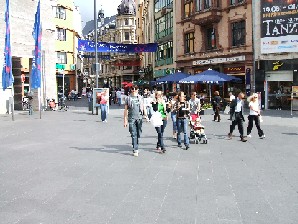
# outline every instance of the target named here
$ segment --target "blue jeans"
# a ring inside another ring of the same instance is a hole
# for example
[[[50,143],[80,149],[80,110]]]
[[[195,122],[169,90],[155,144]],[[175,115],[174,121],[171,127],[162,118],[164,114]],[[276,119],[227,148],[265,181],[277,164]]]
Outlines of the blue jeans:
[[[175,112],[171,112],[171,117],[173,124],[173,132],[177,132],[177,124],[176,113]]]
[[[104,121],[106,120],[107,116],[107,106],[108,105],[104,104],[99,105],[101,106],[101,120]]]
[[[162,125],[159,127],[155,127],[156,130],[158,134],[158,138],[157,147],[162,147],[160,148],[164,149],[164,145],[163,138],[164,131],[167,124],[167,120],[163,120],[163,125]]]
[[[181,134],[183,130],[184,136],[184,145],[187,146],[189,145],[189,140],[187,132],[188,132],[188,122],[189,122],[187,118],[181,119],[182,118],[178,118],[177,121],[177,126],[178,130],[177,139],[178,145],[181,145]]]
[[[142,119],[138,119],[136,120],[129,120],[129,131],[131,135],[132,141],[132,145],[134,150],[138,150],[139,139],[142,132]]]
[[[121,103],[121,98],[117,98],[118,104],[120,107]]]
[[[152,115],[152,107],[148,106],[146,106],[146,110],[148,118],[150,119]]]

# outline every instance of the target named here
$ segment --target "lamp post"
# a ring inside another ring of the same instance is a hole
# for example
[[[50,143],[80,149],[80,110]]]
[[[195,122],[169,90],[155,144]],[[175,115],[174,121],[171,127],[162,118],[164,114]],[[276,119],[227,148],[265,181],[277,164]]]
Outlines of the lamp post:
[[[97,45],[98,34],[97,33],[98,26],[97,17],[97,0],[94,0],[94,26],[95,42],[95,65],[96,81],[96,88],[98,88],[98,62]]]

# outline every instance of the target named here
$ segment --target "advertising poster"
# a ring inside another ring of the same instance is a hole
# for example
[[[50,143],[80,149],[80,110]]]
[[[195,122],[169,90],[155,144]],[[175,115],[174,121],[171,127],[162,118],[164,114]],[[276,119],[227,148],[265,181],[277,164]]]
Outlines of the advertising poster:
[[[271,53],[294,52],[298,52],[298,0],[261,0],[260,19],[261,17],[261,54]]]
[[[107,105],[109,105],[109,88],[94,88],[93,91],[93,103],[94,107],[100,107],[100,103],[106,101]]]

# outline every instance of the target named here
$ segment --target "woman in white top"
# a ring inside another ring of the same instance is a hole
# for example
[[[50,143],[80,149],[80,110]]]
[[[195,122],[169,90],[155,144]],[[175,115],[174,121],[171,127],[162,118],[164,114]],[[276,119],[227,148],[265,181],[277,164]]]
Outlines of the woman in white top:
[[[263,131],[260,127],[260,113],[258,101],[258,96],[255,92],[250,98],[249,96],[249,104],[250,112],[248,118],[247,136],[250,137],[251,137],[251,133],[253,126],[253,120],[255,123],[255,125],[258,130],[258,134],[260,138],[265,138],[264,132]]]

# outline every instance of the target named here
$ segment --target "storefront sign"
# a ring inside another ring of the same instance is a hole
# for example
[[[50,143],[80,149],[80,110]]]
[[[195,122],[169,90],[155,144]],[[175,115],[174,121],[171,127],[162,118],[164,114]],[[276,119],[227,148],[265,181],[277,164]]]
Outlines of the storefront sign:
[[[279,69],[283,64],[283,62],[277,61],[275,62],[273,62],[273,71],[279,70]]]
[[[245,59],[245,55],[240,56],[228,58],[216,58],[205,60],[201,60],[193,61],[193,65],[199,65],[216,64],[220,64],[224,63],[240,61],[244,61]]]
[[[230,67],[224,68],[224,73],[227,74],[243,73],[245,72],[245,66],[239,66],[235,67]]]
[[[277,0],[273,1],[269,0],[261,0],[261,50],[262,54],[267,53],[298,52],[298,3],[293,3],[297,1],[291,0],[286,1],[284,0]]]

